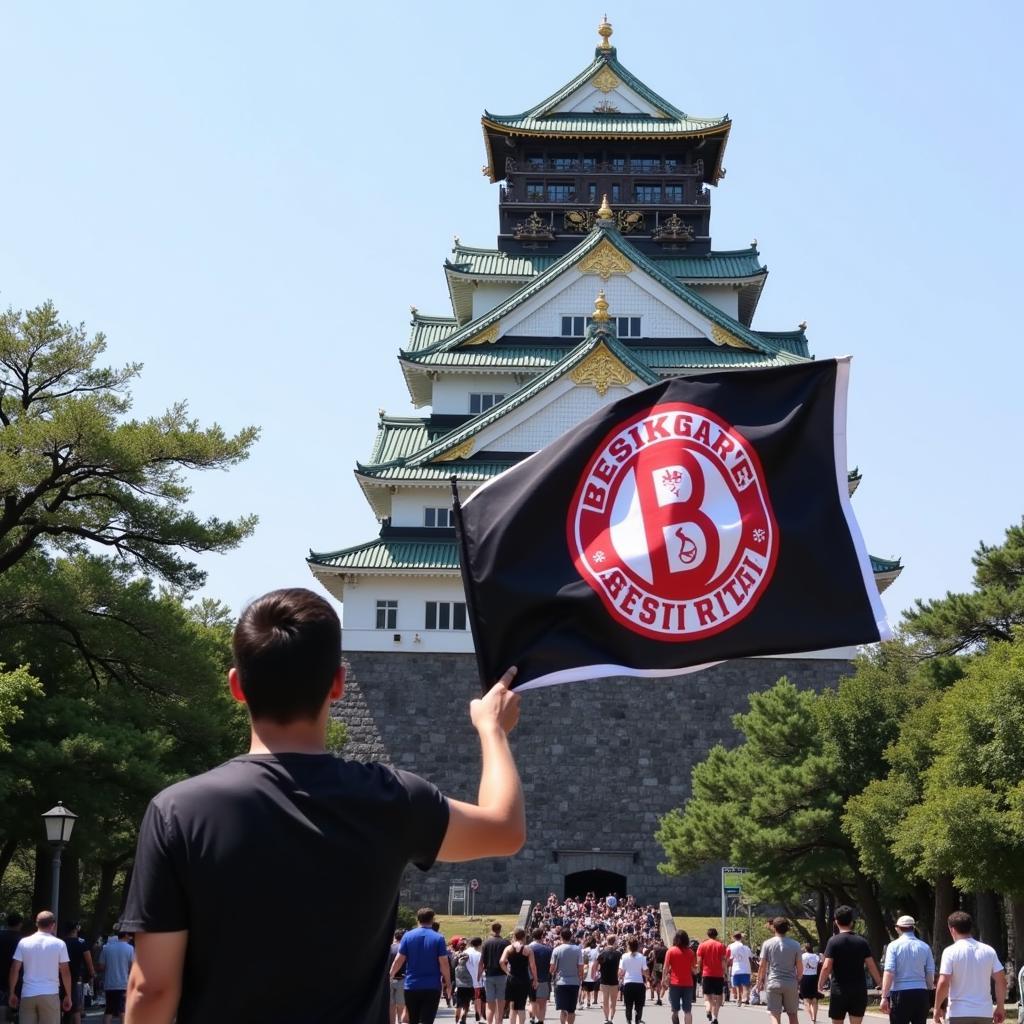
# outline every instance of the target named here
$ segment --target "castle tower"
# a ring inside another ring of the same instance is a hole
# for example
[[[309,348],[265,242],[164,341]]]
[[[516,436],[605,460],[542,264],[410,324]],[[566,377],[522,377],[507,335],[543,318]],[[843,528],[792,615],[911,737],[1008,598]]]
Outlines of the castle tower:
[[[451,299],[451,313],[428,315],[413,307],[409,340],[398,357],[417,416],[380,415],[370,456],[356,465],[356,477],[381,528],[373,540],[327,552],[311,552],[308,564],[315,577],[344,604],[344,645],[352,670],[349,693],[338,709],[351,730],[347,756],[386,761],[421,772],[455,795],[470,797],[478,754],[464,718],[465,703],[478,687],[452,524],[449,479],[455,474],[466,493],[531,454],[601,406],[668,376],[778,366],[811,359],[805,328],[766,331],[752,325],[767,273],[756,247],[712,249],[710,189],[725,177],[722,159],[731,126],[729,117],[693,117],[667,102],[620,64],[605,20],[593,62],[547,99],[519,115],[483,115],[487,176],[499,185],[497,245],[486,249],[455,243],[443,266]],[[529,789],[545,792],[543,780],[527,781],[529,843],[515,859],[473,866],[481,881],[481,910],[498,909],[545,886],[562,891],[601,871],[642,898],[704,899],[702,878],[669,882],[656,873],[660,852],[652,838],[658,815],[687,798],[691,767],[716,742],[732,742],[730,715],[746,706],[746,696],[786,674],[800,685],[824,687],[848,670],[850,650],[809,656],[738,661],[680,680],[648,684],[607,679],[527,697],[515,749],[524,767],[559,766],[580,790],[580,807],[572,807],[571,788],[559,794],[559,805],[529,803]],[[585,816],[597,770],[618,749],[616,805],[594,823]],[[445,868],[409,879],[411,901],[444,903],[448,878],[467,874]],[[882,590],[902,571],[899,561],[871,559]],[[613,331],[590,332],[598,292]],[[683,722],[665,720],[665,703],[686,711]],[[861,479],[855,469],[849,473],[851,494]]]

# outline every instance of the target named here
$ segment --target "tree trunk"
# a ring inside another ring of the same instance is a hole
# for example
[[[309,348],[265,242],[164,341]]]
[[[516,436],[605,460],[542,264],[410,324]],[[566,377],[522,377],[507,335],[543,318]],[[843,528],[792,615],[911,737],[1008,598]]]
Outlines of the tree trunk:
[[[948,930],[947,917],[956,909],[957,895],[950,875],[941,875],[936,878],[932,940],[933,954],[938,965],[942,950],[952,943]]]
[[[815,909],[815,924],[818,935],[819,946],[823,949],[831,935],[831,924],[826,891],[818,890],[816,894]]]
[[[855,876],[858,901],[865,925],[867,940],[876,959],[880,958],[883,949],[890,939],[890,935],[886,926],[880,902],[868,878],[857,871]]]
[[[990,890],[980,890],[975,893],[976,923],[978,937],[985,943],[993,947],[1002,960],[1005,956],[1006,952],[999,905],[999,899],[996,893]]]
[[[1017,973],[1024,962],[1024,900],[1016,895],[1007,895],[1005,899],[1005,907],[1004,911],[1007,923],[1008,940],[1007,959],[1006,965],[1008,982],[1012,989],[1016,990],[1016,979]],[[1020,1000],[1020,993],[1016,993],[1016,999]]]
[[[918,925],[917,930],[919,937],[930,944],[934,933],[935,893],[931,887],[922,883],[915,886],[914,892],[916,899],[915,917]]]
[[[12,837],[5,841],[0,848],[0,884],[2,884],[3,878],[10,863],[19,846],[18,840]]]
[[[62,864],[60,888],[60,911],[58,916],[61,932],[68,925],[79,920],[81,896],[81,864],[78,855],[70,849],[65,849],[62,859]]]
[[[118,869],[117,861],[108,861],[100,863],[100,877],[96,901],[88,935],[89,940],[93,941],[108,932],[110,910],[113,897],[114,883]]]

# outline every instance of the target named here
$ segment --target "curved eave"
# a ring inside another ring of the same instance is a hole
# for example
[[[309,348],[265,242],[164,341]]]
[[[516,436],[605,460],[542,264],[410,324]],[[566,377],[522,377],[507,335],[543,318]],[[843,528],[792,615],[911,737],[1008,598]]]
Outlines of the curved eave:
[[[430,404],[432,400],[432,387],[433,383],[429,375],[430,371],[425,367],[414,361],[403,358],[400,353],[399,360],[400,366],[414,407],[419,408]]]
[[[902,572],[902,568],[895,570],[881,573],[877,572],[873,574],[879,594],[883,593],[899,576]]]
[[[499,136],[512,137],[599,141],[623,140],[628,141],[698,141],[710,138],[722,138],[713,170],[703,178],[707,183],[716,185],[724,174],[723,157],[732,123],[729,119],[704,127],[693,129],[645,131],[641,130],[596,130],[583,128],[574,130],[563,127],[557,130],[502,122],[485,113],[481,120],[487,157],[487,175],[492,184],[505,178],[504,161],[497,161],[492,145],[492,133]],[[667,120],[651,118],[651,125],[665,124]],[[517,121],[525,115],[508,118],[512,122]]]

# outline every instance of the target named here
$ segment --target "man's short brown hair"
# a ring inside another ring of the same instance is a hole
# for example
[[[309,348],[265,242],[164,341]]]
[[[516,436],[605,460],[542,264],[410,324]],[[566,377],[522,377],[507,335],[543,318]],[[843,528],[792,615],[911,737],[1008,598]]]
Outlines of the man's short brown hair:
[[[491,931],[496,935],[502,931],[502,924],[498,921],[493,921],[490,927]]]
[[[53,912],[45,910],[38,913],[36,917],[36,922],[37,928],[48,928],[53,927],[56,922],[55,916]]]
[[[284,724],[303,719],[315,719],[323,706],[341,664],[341,628],[338,616],[326,600],[306,588],[274,590],[255,600],[245,608],[235,628],[233,639],[234,662],[251,716]]]
[[[418,910],[416,915],[418,923],[422,925],[428,924],[434,920],[435,912],[431,907],[423,907]]]
[[[955,911],[948,916],[947,921],[947,925],[959,934],[964,935],[970,934],[973,930],[973,920],[970,914],[964,911]]]

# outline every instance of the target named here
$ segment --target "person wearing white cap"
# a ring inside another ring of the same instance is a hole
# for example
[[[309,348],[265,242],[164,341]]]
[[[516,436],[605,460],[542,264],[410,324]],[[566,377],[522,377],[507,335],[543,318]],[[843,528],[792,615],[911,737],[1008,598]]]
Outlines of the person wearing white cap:
[[[903,915],[896,922],[898,938],[887,946],[883,967],[881,1011],[890,1015],[890,1024],[925,1024],[929,1015],[930,1003],[929,991],[934,987],[935,963],[930,947],[915,935],[916,921],[910,915]]]

